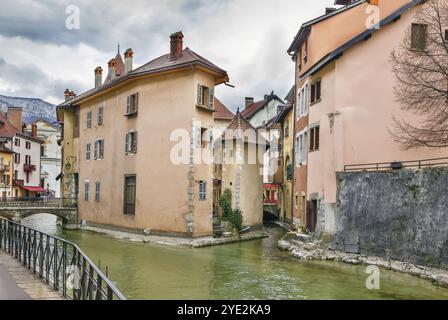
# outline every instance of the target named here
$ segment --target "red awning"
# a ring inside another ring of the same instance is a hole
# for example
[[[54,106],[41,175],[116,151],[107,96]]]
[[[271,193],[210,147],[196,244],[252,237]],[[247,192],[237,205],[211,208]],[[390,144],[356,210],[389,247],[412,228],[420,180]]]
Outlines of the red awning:
[[[32,192],[43,192],[48,191],[44,188],[39,186],[36,187],[32,186],[21,186],[21,188],[23,188],[25,190]]]

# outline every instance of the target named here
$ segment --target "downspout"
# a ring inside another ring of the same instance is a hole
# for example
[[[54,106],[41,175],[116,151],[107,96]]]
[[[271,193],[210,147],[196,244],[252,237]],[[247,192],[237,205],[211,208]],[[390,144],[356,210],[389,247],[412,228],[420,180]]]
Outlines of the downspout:
[[[296,111],[297,98],[296,100],[297,94],[297,78],[298,74],[297,69],[297,56],[296,54],[295,59],[294,86],[293,113],[293,130],[292,139],[293,137],[292,146],[292,154],[293,176],[293,180],[291,186],[291,199],[292,221],[292,226],[294,226],[294,218],[295,208],[294,204],[295,198],[295,185],[296,179],[295,175],[296,161],[296,128],[297,124]]]

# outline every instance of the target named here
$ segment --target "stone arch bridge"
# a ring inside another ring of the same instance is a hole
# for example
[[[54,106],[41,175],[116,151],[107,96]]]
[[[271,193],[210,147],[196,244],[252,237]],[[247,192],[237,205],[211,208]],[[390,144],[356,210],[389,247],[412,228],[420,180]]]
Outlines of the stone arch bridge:
[[[78,229],[78,215],[77,204],[74,199],[64,199],[60,198],[44,199],[35,199],[31,198],[29,199],[14,199],[0,200],[0,217],[2,217],[19,222],[23,219],[36,214],[49,214],[54,215],[61,219],[63,228],[68,229]]]

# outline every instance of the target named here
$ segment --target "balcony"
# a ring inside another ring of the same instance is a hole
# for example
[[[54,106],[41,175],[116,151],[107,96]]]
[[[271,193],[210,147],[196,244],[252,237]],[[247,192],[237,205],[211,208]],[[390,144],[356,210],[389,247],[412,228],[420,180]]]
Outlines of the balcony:
[[[31,172],[36,171],[36,165],[28,164],[30,163],[25,163],[23,168],[25,172],[29,172],[27,173]]]
[[[3,172],[10,171],[10,165],[0,164],[0,172]]]

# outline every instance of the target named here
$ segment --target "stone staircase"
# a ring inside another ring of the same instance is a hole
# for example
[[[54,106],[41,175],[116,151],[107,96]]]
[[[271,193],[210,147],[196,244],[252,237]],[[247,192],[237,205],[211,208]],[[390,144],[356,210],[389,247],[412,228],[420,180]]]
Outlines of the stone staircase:
[[[220,220],[215,220],[213,223],[213,237],[216,238],[221,238],[223,235],[224,230],[223,229]]]

